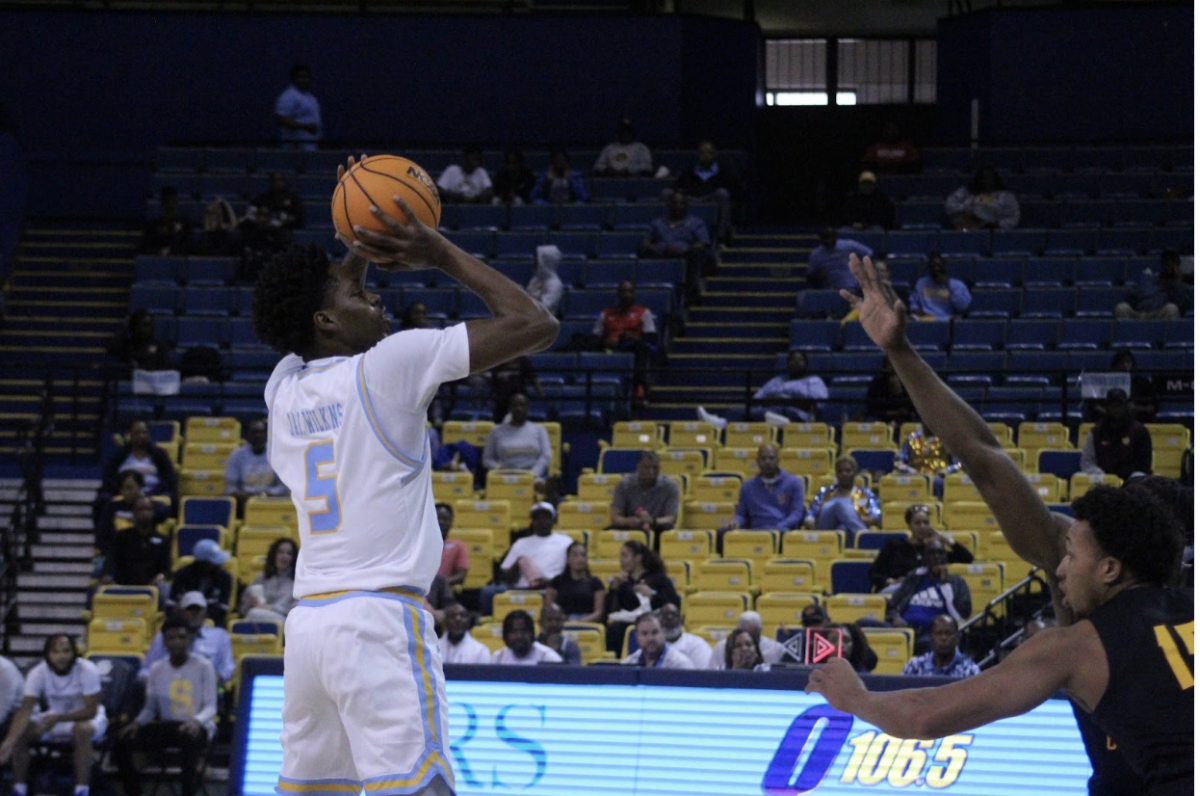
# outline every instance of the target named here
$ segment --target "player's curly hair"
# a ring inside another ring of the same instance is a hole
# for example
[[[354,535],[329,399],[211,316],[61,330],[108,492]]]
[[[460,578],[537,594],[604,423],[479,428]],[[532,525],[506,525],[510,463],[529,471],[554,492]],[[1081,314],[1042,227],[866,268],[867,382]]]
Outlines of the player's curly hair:
[[[1125,489],[1109,486],[1095,486],[1071,504],[1075,519],[1088,522],[1098,545],[1105,554],[1115,557],[1140,581],[1156,588],[1173,582],[1180,565],[1183,543],[1180,527],[1170,508],[1145,489]]]
[[[315,340],[312,316],[324,303],[327,289],[333,281],[330,271],[330,260],[325,251],[311,243],[306,247],[294,245],[271,259],[260,271],[253,298],[252,317],[257,336],[265,344],[281,353],[305,354],[313,347]]]

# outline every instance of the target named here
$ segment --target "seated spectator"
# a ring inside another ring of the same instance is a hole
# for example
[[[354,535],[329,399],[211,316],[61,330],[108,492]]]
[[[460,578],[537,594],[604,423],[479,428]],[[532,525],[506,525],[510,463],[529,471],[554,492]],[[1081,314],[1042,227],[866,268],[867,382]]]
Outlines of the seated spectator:
[[[553,579],[563,571],[566,563],[566,551],[573,541],[570,536],[553,531],[557,513],[553,505],[542,502],[534,505],[530,511],[530,533],[514,541],[500,564],[500,572],[502,581],[484,586],[480,595],[480,610],[483,615],[491,615],[494,595],[511,589],[542,589],[551,583]]]
[[[121,776],[126,796],[140,796],[142,792],[140,773],[134,759],[134,752],[160,752],[166,749],[178,749],[180,753],[180,783],[182,796],[195,796],[198,782],[198,763],[204,758],[208,745],[215,734],[218,709],[217,678],[213,665],[205,658],[191,651],[193,630],[182,616],[174,615],[165,620],[161,633],[168,655],[149,668],[144,706],[135,718],[118,732],[114,758]]]
[[[732,214],[734,205],[741,200],[742,180],[732,169],[719,163],[717,157],[717,149],[711,141],[701,141],[698,147],[696,165],[682,173],[675,182],[674,190],[681,191],[692,199],[704,202],[714,202],[718,205],[717,240],[723,244],[730,243],[734,232]]]
[[[493,416],[496,423],[506,422],[506,418],[510,413],[510,401],[517,393],[525,396],[527,413],[530,393],[536,395],[540,398],[545,396],[545,392],[529,357],[522,355],[499,365],[487,371],[486,376],[490,383],[493,402]]]
[[[623,644],[626,630],[633,621],[642,614],[659,608],[669,602],[679,606],[681,601],[659,555],[640,541],[630,540],[622,545],[619,556],[621,571],[608,578],[608,593],[606,599],[607,625],[607,648],[619,654]]]
[[[539,175],[530,192],[530,199],[533,204],[560,204],[586,202],[589,198],[583,178],[579,171],[572,169],[566,151],[559,147],[551,151],[551,162],[546,172]]]
[[[772,425],[781,426],[791,421],[806,422],[817,420],[820,416],[819,402],[829,397],[828,389],[821,377],[808,374],[808,354],[801,349],[792,349],[788,354],[786,375],[774,377],[761,387],[753,396],[754,403],[749,414],[749,420],[764,420]],[[728,420],[709,413],[702,407],[698,407],[697,416],[722,430],[727,426]]]
[[[549,437],[545,427],[528,420],[530,402],[525,392],[515,392],[507,399],[508,420],[495,425],[489,432],[483,452],[482,461],[485,469],[514,469],[532,472],[537,479],[545,479],[552,457]]]
[[[779,465],[779,450],[774,444],[767,443],[760,446],[757,453],[758,474],[742,482],[734,515],[731,521],[722,525],[718,532],[719,539],[728,531],[742,528],[757,530],[778,530],[785,531],[799,528],[805,517],[805,486],[801,479],[782,470]]]
[[[175,468],[170,456],[151,439],[148,422],[135,419],[129,425],[125,444],[110,457],[105,466],[98,498],[106,499],[116,494],[119,488],[119,480],[122,473],[132,470],[142,474],[144,494],[151,496],[162,495],[169,497],[174,508],[177,495],[177,478]]]
[[[679,607],[669,602],[663,604],[657,611],[665,640],[670,644],[671,648],[683,654],[692,662],[694,669],[707,669],[713,648],[705,639],[685,631],[682,617]]]
[[[312,151],[316,151],[323,132],[319,102],[311,92],[312,76],[310,68],[305,65],[294,65],[290,73],[290,85],[277,98],[274,110],[276,122],[280,129],[280,136],[284,147]]]
[[[202,539],[193,548],[193,561],[175,572],[168,600],[168,608],[183,607],[181,600],[189,594],[198,593],[205,599],[207,616],[219,627],[224,627],[232,592],[232,578],[229,572],[222,568],[230,556],[212,539]]]
[[[117,531],[130,528],[134,523],[133,506],[144,494],[144,478],[141,473],[134,470],[121,471],[118,480],[118,493],[110,500],[103,500],[94,520],[95,536],[96,564],[94,571],[98,577],[103,573],[108,572],[107,558],[112,555],[112,547]],[[151,501],[155,514],[155,526],[171,518],[171,512],[169,506],[156,501]]]
[[[1130,393],[1129,410],[1134,419],[1144,424],[1154,422],[1159,406],[1158,395],[1152,380],[1136,373],[1136,360],[1132,351],[1126,348],[1114,351],[1110,365],[1110,371],[1130,373]],[[1103,418],[1105,413],[1105,400],[1090,399],[1084,402],[1085,418],[1096,423]]]
[[[439,649],[444,664],[490,664],[492,654],[486,645],[471,636],[472,617],[469,611],[459,603],[452,603],[444,609],[445,632],[439,639]]]
[[[483,154],[479,147],[472,146],[465,149],[463,154],[464,158],[462,165],[452,164],[445,169],[436,182],[442,202],[449,203],[491,203],[494,194],[492,180],[483,165]]]
[[[586,544],[574,541],[566,550],[566,568],[551,580],[545,591],[545,602],[559,604],[570,621],[593,622],[603,622],[605,617],[604,605],[605,587],[599,578],[592,575],[588,567],[588,556]]]
[[[215,197],[206,207],[203,219],[202,229],[197,246],[197,253],[208,256],[229,256],[242,251],[238,236],[239,220],[235,211],[228,201],[222,197]]]
[[[748,630],[735,628],[723,641],[725,645],[725,670],[763,671],[767,669],[758,643],[754,636]]]
[[[112,554],[109,558],[109,576],[106,581],[126,586],[153,585],[164,591],[171,564],[171,553],[169,540],[158,532],[159,514],[152,500],[142,494],[133,501],[133,528],[117,533],[112,544]]]
[[[835,463],[835,483],[821,488],[810,503],[807,516],[804,521],[804,528],[812,530],[841,530],[847,533],[847,545],[852,542],[856,533],[865,530],[870,526],[878,527],[881,521],[881,513],[878,499],[872,490],[855,482],[859,471],[857,462],[852,456],[839,456]]]
[[[961,468],[961,464],[945,447],[939,438],[930,432],[923,423],[919,423],[916,429],[905,438],[896,457],[894,471],[901,474],[923,474],[932,477],[934,496],[941,498],[945,476],[958,472]]]
[[[874,252],[869,247],[855,240],[840,238],[836,229],[828,225],[819,232],[819,245],[811,250],[805,274],[808,289],[857,291],[858,283],[849,270],[849,256],[854,254],[861,258],[872,256]]]
[[[115,335],[106,346],[107,353],[120,363],[123,377],[130,377],[134,369],[153,371],[173,369],[172,356],[172,349],[169,343],[156,339],[154,317],[148,310],[138,309],[131,314],[124,328]]]
[[[553,602],[545,602],[540,615],[540,624],[543,631],[537,636],[537,641],[557,653],[565,664],[579,665],[582,663],[580,647],[563,632],[566,619],[566,615],[562,608]]]
[[[540,245],[536,249],[536,270],[525,289],[526,293],[543,305],[551,313],[557,315],[564,290],[563,283],[557,272],[562,260],[562,253],[557,245]]]
[[[636,638],[638,649],[619,662],[623,665],[656,668],[689,670],[695,668],[691,660],[681,652],[675,649],[666,640],[659,617],[654,611],[648,611],[639,615],[634,622],[634,633]]]
[[[832,625],[840,634],[841,645],[840,656],[848,661],[857,673],[867,673],[874,670],[878,663],[878,656],[871,648],[865,633],[858,625],[847,623]],[[829,639],[835,643],[837,639]]]
[[[718,263],[712,248],[707,224],[698,217],[689,213],[689,202],[686,194],[678,190],[670,194],[666,214],[653,220],[650,225],[647,236],[640,244],[638,255],[644,258],[686,258],[685,286],[690,301],[699,296],[702,277],[714,274]]]
[[[674,527],[680,508],[680,493],[678,484],[661,474],[661,463],[658,454],[652,451],[644,451],[639,459],[636,471],[623,477],[616,485],[610,507],[610,527],[616,529],[641,529],[655,537],[657,533]]]
[[[268,222],[271,227],[289,232],[299,229],[304,229],[306,225],[306,213],[304,204],[299,194],[291,189],[286,175],[281,172],[272,172],[269,177],[268,190],[255,197],[253,204],[258,214],[265,210],[268,215]]]
[[[1147,429],[1130,415],[1127,392],[1116,387],[1107,392],[1105,404],[1105,415],[1088,433],[1083,443],[1080,464],[1081,471],[1095,474],[1108,473],[1125,480],[1136,474],[1149,474],[1152,470],[1152,440]]]
[[[79,656],[72,638],[63,632],[47,636],[43,649],[43,659],[30,671],[25,683],[23,700],[0,747],[0,763],[12,763],[13,795],[25,796],[30,764],[30,745],[40,742],[71,743],[73,747],[72,759],[75,778],[74,796],[87,796],[93,765],[93,743],[104,737],[108,724],[104,706],[100,703],[101,677],[95,664]]]
[[[414,301],[404,307],[400,315],[400,331],[412,329],[421,329],[434,328],[429,318],[426,305],[422,302],[418,301]]]
[[[973,659],[958,649],[959,635],[958,624],[950,615],[942,614],[933,618],[929,631],[931,650],[925,654],[916,656],[907,662],[902,672],[903,676],[933,676],[950,677],[960,679],[980,674],[980,669]]]
[[[19,669],[9,658],[0,656],[0,739],[6,736],[11,725],[12,720],[21,706],[24,697],[25,679]]]
[[[253,283],[263,263],[286,248],[292,240],[290,228],[283,226],[284,213],[277,217],[272,212],[269,204],[254,202],[249,206],[238,226],[238,236],[242,245],[242,260],[237,275],[237,281],[241,283]]]
[[[535,629],[533,617],[525,610],[514,610],[505,617],[502,624],[502,630],[505,646],[492,654],[491,663],[505,665],[537,665],[541,663],[563,663],[561,656],[553,650],[535,640]]]
[[[295,580],[295,569],[298,549],[292,538],[282,537],[273,541],[267,552],[263,572],[255,576],[252,584],[243,591],[239,604],[239,614],[245,619],[258,621],[262,620],[284,622],[297,601],[293,595]]]
[[[181,615],[192,632],[190,651],[206,659],[212,664],[220,683],[228,683],[234,675],[235,665],[230,637],[224,627],[207,625],[207,601],[201,592],[188,592],[181,597],[177,614]],[[161,630],[153,639],[137,674],[142,681],[148,678],[150,669],[155,663],[168,657],[168,652]]]
[[[744,611],[738,618],[736,629],[748,632],[755,641],[762,655],[763,662],[770,664],[778,663],[782,660],[785,652],[783,645],[773,639],[762,636],[762,620],[760,614],[754,611]],[[713,669],[726,669],[727,656],[726,652],[728,645],[729,637],[714,645],[708,668]]]
[[[230,454],[225,469],[225,494],[236,497],[239,516],[243,514],[246,500],[251,497],[287,497],[291,492],[280,480],[268,461],[266,449],[268,435],[266,419],[256,418],[248,422],[244,431],[245,443]]]
[[[648,176],[654,172],[651,152],[645,144],[636,140],[636,129],[631,119],[625,118],[620,121],[617,141],[607,144],[602,150],[593,167],[593,172],[598,176],[604,177],[613,176]]]
[[[595,323],[592,334],[599,339],[601,350],[635,351],[642,346],[655,346],[657,329],[653,312],[647,308],[636,303],[636,289],[632,282],[626,280],[619,283],[616,293],[616,303],[602,311]]]
[[[844,231],[862,231],[881,232],[895,228],[895,207],[891,200],[879,190],[875,173],[865,169],[859,174],[856,189],[847,194],[843,201],[841,223]]]
[[[523,205],[530,203],[530,194],[535,183],[535,179],[531,170],[525,164],[523,154],[520,150],[510,149],[505,152],[503,164],[495,175],[493,204]]]
[[[443,541],[443,548],[441,560],[437,574],[445,578],[450,587],[464,583],[470,565],[469,551],[465,543],[460,540],[449,538],[454,519],[454,509],[449,503],[439,502],[435,506],[438,523]]]
[[[177,256],[186,255],[190,248],[194,224],[192,220],[180,215],[178,209],[178,192],[173,186],[163,186],[159,193],[159,217],[147,221],[144,226],[139,249],[139,253],[166,256]]]
[[[864,421],[878,421],[897,425],[911,421],[916,418],[915,408],[903,384],[896,373],[889,359],[885,358],[882,371],[874,377],[868,385],[866,397],[866,411],[859,418]]]
[[[970,563],[975,559],[969,550],[949,537],[938,533],[930,524],[930,508],[921,504],[912,504],[905,512],[905,519],[911,533],[905,539],[892,539],[884,543],[868,571],[873,591],[883,594],[889,594],[895,591],[910,573],[928,564],[926,557],[935,542],[939,550],[952,563]]]
[[[1162,252],[1160,272],[1156,277],[1148,269],[1142,273],[1133,289],[1127,293],[1125,301],[1118,303],[1114,309],[1114,316],[1119,319],[1167,319],[1178,318],[1193,310],[1193,288],[1183,281],[1181,258],[1177,250],[1167,249]]]
[[[930,255],[928,261],[928,275],[919,278],[909,298],[909,308],[916,317],[938,319],[961,318],[971,303],[971,294],[965,283],[960,280],[950,278],[945,261],[941,254],[935,252]]]
[[[457,602],[447,579],[436,573],[423,600],[423,609],[433,616],[435,631],[440,632],[444,627],[444,614],[446,607]]]
[[[946,552],[940,539],[933,539],[925,545],[923,560],[925,566],[919,567],[906,576],[891,596],[888,603],[888,617],[894,625],[911,627],[917,635],[914,650],[928,650],[930,624],[937,615],[947,614],[958,624],[971,617],[971,595],[968,585],[961,577],[948,573]]]
[[[910,141],[903,139],[899,125],[893,121],[889,121],[885,125],[878,141],[871,144],[864,153],[861,161],[864,168],[872,169],[881,174],[913,173],[920,170],[920,154]]]
[[[945,210],[954,229],[968,230],[979,229],[995,229],[1008,230],[1017,226],[1020,216],[1020,207],[1015,195],[1007,190],[995,169],[986,166],[979,169],[969,186],[960,186],[945,201]]]

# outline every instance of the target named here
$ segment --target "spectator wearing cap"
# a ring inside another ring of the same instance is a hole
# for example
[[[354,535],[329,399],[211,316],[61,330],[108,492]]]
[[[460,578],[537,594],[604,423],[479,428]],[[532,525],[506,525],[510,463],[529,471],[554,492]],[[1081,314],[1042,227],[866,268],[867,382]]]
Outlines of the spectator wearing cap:
[[[566,561],[566,551],[573,541],[571,537],[553,530],[557,515],[555,507],[547,502],[539,502],[531,507],[529,533],[513,542],[500,565],[501,581],[483,587],[480,596],[480,610],[483,615],[491,615],[494,595],[511,589],[542,589],[549,585],[550,581],[564,570]]]
[[[940,253],[935,252],[929,255],[928,264],[928,274],[918,280],[909,298],[909,308],[916,317],[943,320],[961,317],[970,305],[972,297],[967,285],[960,280],[950,278],[945,260]]]
[[[618,176],[642,176],[649,175],[654,171],[651,151],[645,144],[636,140],[636,127],[631,119],[625,117],[619,124],[617,141],[607,144],[600,153],[593,167],[594,174],[601,177]]]
[[[770,664],[778,663],[783,659],[785,651],[784,646],[775,640],[763,637],[762,633],[763,629],[761,615],[754,611],[745,611],[738,617],[737,629],[749,632],[754,638],[762,654],[763,662]],[[708,666],[711,669],[726,669],[726,640],[724,639],[714,646]]]
[[[1125,481],[1135,474],[1149,474],[1152,469],[1152,441],[1147,429],[1130,415],[1128,395],[1123,389],[1113,388],[1106,395],[1104,416],[1086,435],[1082,448],[1080,467],[1083,472],[1095,474],[1113,474]]]
[[[196,543],[192,553],[193,561],[175,573],[167,603],[169,608],[182,607],[181,598],[188,593],[199,593],[206,601],[207,615],[217,627],[224,627],[227,613],[230,605],[233,584],[231,574],[222,568],[230,557],[214,540],[205,539]]]
[[[638,649],[622,660],[621,665],[655,668],[689,670],[696,668],[691,659],[676,648],[666,639],[660,618],[656,612],[646,612],[638,616],[634,624]]]
[[[223,626],[208,626],[206,622],[209,603],[204,594],[198,591],[188,591],[179,598],[179,613],[183,616],[193,635],[191,651],[212,663],[221,684],[230,681],[234,674],[235,666],[230,638]],[[150,667],[155,663],[168,657],[168,653],[161,631],[155,635],[139,669],[139,678],[144,679],[148,677]]]
[[[879,189],[875,172],[864,170],[859,174],[856,189],[847,194],[843,201],[842,212],[842,223],[843,231],[863,231],[880,232],[895,228],[895,208],[891,200]]]

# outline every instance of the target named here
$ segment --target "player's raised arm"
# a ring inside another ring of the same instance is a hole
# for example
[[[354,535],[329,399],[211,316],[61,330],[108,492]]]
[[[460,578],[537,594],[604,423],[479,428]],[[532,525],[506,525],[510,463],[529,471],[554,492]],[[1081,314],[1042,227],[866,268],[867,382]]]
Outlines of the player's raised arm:
[[[982,418],[949,388],[921,358],[905,336],[906,311],[890,284],[868,258],[861,260],[852,253],[849,267],[863,288],[862,299],[842,290],[842,296],[859,309],[864,330],[888,357],[911,398],[922,421],[959,460],[996,517],[1001,529],[1015,552],[1027,561],[1043,568],[1051,579],[1063,553],[1062,536],[1065,524],[1046,508],[1017,465],[1005,452]]]
[[[404,223],[376,209],[372,212],[392,230],[390,235],[377,234],[361,228],[354,228],[360,240],[351,243],[351,250],[359,256],[375,261],[388,270],[414,270],[436,268],[448,274],[481,298],[492,313],[492,318],[470,320],[466,323],[469,341],[471,373],[482,371],[525,354],[538,352],[551,345],[558,333],[559,323],[547,310],[510,279],[480,262],[419,221],[401,198],[392,197],[408,223]]]

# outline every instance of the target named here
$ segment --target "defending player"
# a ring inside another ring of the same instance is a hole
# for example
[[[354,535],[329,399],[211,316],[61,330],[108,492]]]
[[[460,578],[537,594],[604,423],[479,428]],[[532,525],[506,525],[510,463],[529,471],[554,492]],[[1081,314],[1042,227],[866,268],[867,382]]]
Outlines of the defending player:
[[[924,419],[958,457],[995,514],[1007,538],[1018,553],[1054,574],[1051,583],[1060,624],[1069,625],[1086,614],[1081,603],[1063,599],[1063,590],[1058,580],[1071,557],[1062,557],[1068,535],[1063,535],[1063,526],[1071,526],[1076,536],[1098,538],[1089,522],[1076,522],[1048,511],[976,413],[960,400],[918,356],[904,337],[904,313],[890,287],[869,263],[852,258],[851,267],[865,290],[860,309],[865,329],[888,355]],[[1096,715],[1103,727],[1113,722],[1109,705],[1129,699],[1145,713],[1150,682],[1160,687],[1165,679],[1179,711],[1186,710],[1186,721],[1179,715],[1175,740],[1186,745],[1186,783],[1191,789],[1192,695],[1170,690],[1170,682],[1183,691],[1190,690],[1193,653],[1191,591],[1177,617],[1161,623],[1159,631],[1141,627],[1147,648],[1139,648],[1132,638],[1122,642],[1106,637],[1100,658],[1113,667],[1126,654],[1138,655],[1138,676],[1132,684],[1120,680],[1114,668],[1111,695]],[[1145,570],[1161,568],[1163,584],[1172,581],[1178,566],[1179,546],[1173,544],[1155,548],[1145,534],[1148,520],[1134,515],[1128,525],[1091,548],[1100,558],[1121,565],[1122,577],[1104,581],[1104,600],[1131,586],[1154,583],[1146,579]],[[1095,642],[1098,625],[1104,631],[1104,613],[1100,625],[1090,621],[1055,633],[1021,656],[1014,655],[1008,660],[1020,661],[1064,637],[1087,636]],[[1134,746],[1121,750],[1137,765],[1143,766],[1143,779],[1149,784],[1157,774],[1146,771],[1147,761],[1138,759],[1145,742],[1145,728],[1118,727]],[[1125,551],[1133,543],[1158,561],[1134,565]],[[1119,792],[1120,783],[1111,777],[1106,783],[1092,782],[1094,792]],[[1078,650],[1069,646],[1065,662],[1087,665],[1088,657],[1074,657]],[[991,718],[961,715],[956,718],[975,726]],[[1097,709],[1097,703],[1076,697],[1076,703],[1089,713]],[[1184,762],[1174,761],[1172,777],[1183,779]],[[1036,701],[1021,708],[1009,703],[1005,708],[1017,713],[1034,705]],[[812,687],[825,693],[821,675]],[[1143,494],[1116,500],[1149,500]],[[1162,671],[1162,659],[1171,661],[1169,671]],[[1182,625],[1172,634],[1166,625]],[[1183,644],[1183,651],[1165,643]],[[1137,601],[1148,593],[1138,589]],[[1098,755],[1089,747],[1095,766]],[[1153,681],[1151,671],[1161,677]],[[1106,648],[1110,658],[1102,658]]]
[[[447,758],[447,707],[441,661],[431,619],[422,607],[422,597],[437,571],[442,545],[431,489],[431,467],[425,429],[426,411],[439,385],[548,347],[557,334],[558,322],[510,280],[477,261],[416,220],[409,208],[396,198],[407,225],[376,211],[391,234],[355,230],[367,244],[355,242],[345,260],[333,265],[318,247],[290,249],[263,269],[255,292],[253,316],[259,339],[285,354],[267,383],[270,464],[293,493],[302,542],[296,568],[296,606],[287,619],[282,743],[284,756],[277,792],[352,796],[362,787],[372,796],[453,793],[453,773]],[[379,296],[364,287],[368,259],[392,270],[440,269],[480,296],[494,316],[439,330],[412,330],[393,335]]]

